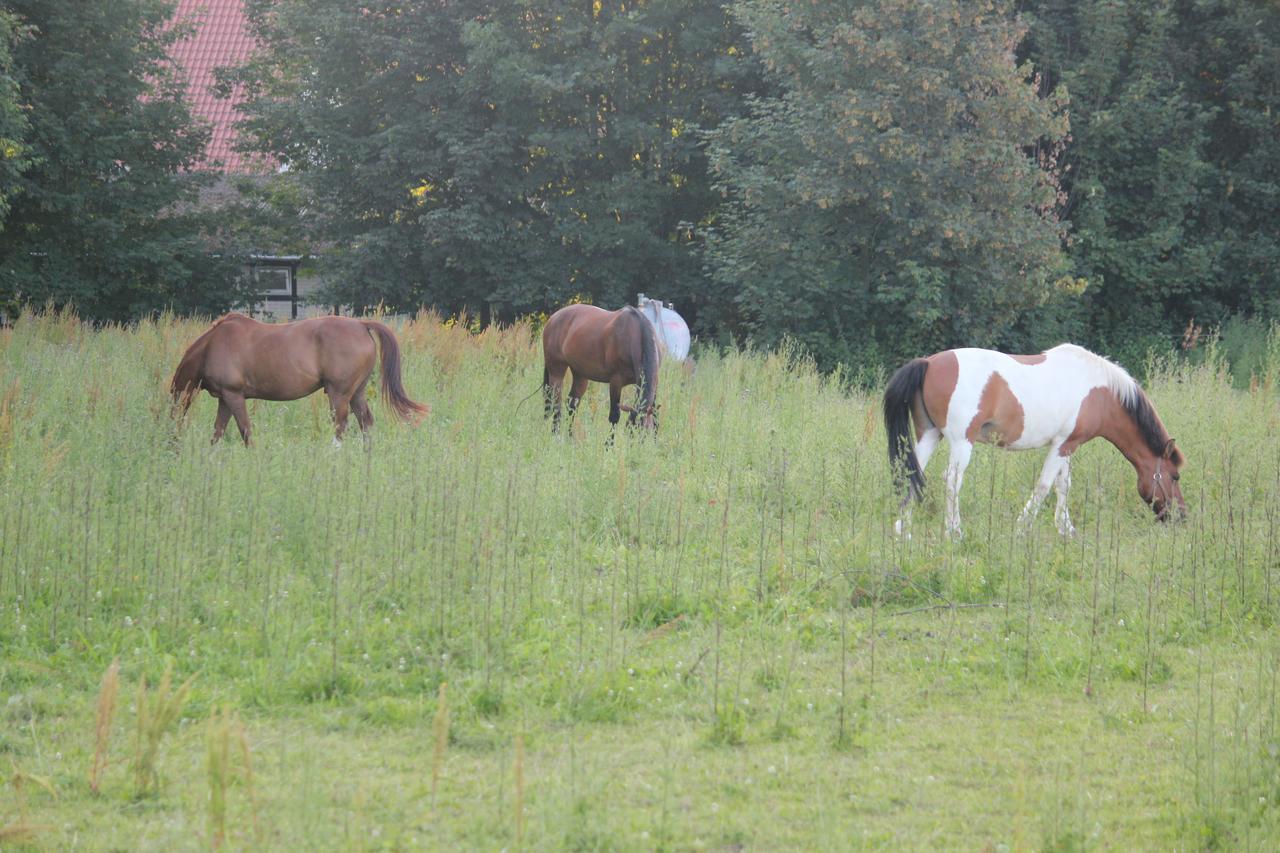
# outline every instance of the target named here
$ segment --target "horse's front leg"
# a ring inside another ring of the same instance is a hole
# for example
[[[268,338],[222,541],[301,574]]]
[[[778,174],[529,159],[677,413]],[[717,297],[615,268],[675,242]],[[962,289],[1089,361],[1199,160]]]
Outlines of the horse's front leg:
[[[1055,514],[1055,519],[1059,532],[1064,536],[1073,536],[1076,531],[1070,519],[1067,498],[1071,483],[1069,459],[1063,465],[1055,480],[1055,489],[1057,497],[1057,504]]]
[[[574,373],[572,382],[568,398],[568,419],[570,423],[570,428],[572,431],[572,424],[576,414],[577,409],[589,386],[589,380]]]
[[[1019,527],[1024,530],[1028,528],[1038,512],[1041,505],[1063,469],[1068,465],[1069,459],[1060,455],[1059,451],[1062,445],[1063,441],[1055,441],[1051,446],[1042,468],[1040,476],[1027,503],[1020,515],[1018,521]],[[1061,505],[1058,514],[1063,511]]]
[[[616,426],[620,419],[621,409],[620,405],[622,386],[617,380],[611,380],[609,385],[610,401],[609,417],[610,429],[609,436],[606,443],[611,446],[614,439],[614,433]]]

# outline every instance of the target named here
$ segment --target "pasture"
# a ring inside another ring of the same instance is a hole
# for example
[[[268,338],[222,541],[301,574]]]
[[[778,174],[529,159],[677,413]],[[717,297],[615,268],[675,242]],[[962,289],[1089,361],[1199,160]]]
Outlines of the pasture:
[[[1061,539],[1047,511],[1025,536],[1014,525],[1043,457],[978,447],[965,480],[963,542],[943,537],[940,460],[935,458],[911,540],[896,539],[879,399],[784,352],[701,354],[696,372],[662,364],[657,438],[624,432],[607,448],[606,390],[593,385],[568,434],[552,436],[537,396],[542,360],[528,325],[476,335],[426,316],[398,325],[407,393],[433,410],[416,430],[395,422],[375,398],[372,442],[354,433],[335,451],[325,398],[250,405],[256,447],[209,443],[216,403],[202,394],[182,427],[169,419],[168,378],[201,323],[170,321],[96,330],[67,317],[43,316],[0,331],[0,775],[0,834],[38,849],[398,848],[477,849],[1272,848],[1280,841],[1280,737],[1276,730],[1280,543],[1280,340],[1272,338],[1268,371],[1247,390],[1234,389],[1221,363],[1155,365],[1145,387],[1188,460],[1182,481],[1191,517],[1182,525],[1159,526],[1136,494],[1133,471],[1110,445],[1093,441],[1075,455],[1071,509],[1079,535]],[[112,661],[120,661],[115,701],[99,692]]]

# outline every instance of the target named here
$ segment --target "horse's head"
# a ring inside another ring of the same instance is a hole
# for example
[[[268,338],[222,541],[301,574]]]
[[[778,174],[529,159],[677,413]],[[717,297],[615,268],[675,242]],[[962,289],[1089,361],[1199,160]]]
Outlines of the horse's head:
[[[628,424],[632,425],[639,424],[643,429],[657,431],[658,426],[657,403],[638,409],[625,404],[619,404],[619,410],[629,413]]]
[[[657,405],[653,404],[641,411],[639,419],[642,429],[651,430],[657,432],[658,426]]]
[[[1182,520],[1186,515],[1186,505],[1180,489],[1180,471],[1185,459],[1171,438],[1166,442],[1162,453],[1153,456],[1149,463],[1138,467],[1138,489],[1141,496],[1150,506],[1159,521]]]

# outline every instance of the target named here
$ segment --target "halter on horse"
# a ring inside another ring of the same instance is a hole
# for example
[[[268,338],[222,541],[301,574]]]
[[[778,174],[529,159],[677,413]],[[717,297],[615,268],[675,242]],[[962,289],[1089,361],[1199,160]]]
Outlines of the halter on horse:
[[[569,413],[572,417],[590,381],[609,383],[610,392],[609,424],[616,425],[623,410],[630,413],[629,424],[639,422],[645,429],[656,429],[656,397],[660,351],[653,326],[638,309],[630,306],[611,312],[587,304],[573,304],[560,309],[549,318],[543,330],[545,413],[552,416],[554,430],[559,428],[561,391],[566,370],[572,370],[573,378],[568,401]],[[638,385],[638,399],[635,408],[621,404],[621,388],[631,384]]]
[[[1012,355],[976,348],[950,350],[908,362],[893,375],[884,395],[884,410],[891,466],[901,487],[905,487],[904,516],[895,526],[901,533],[909,516],[910,499],[922,497],[924,468],[942,438],[947,438],[951,451],[946,473],[948,534],[961,536],[958,496],[974,442],[983,442],[1014,450],[1050,447],[1039,480],[1019,519],[1024,524],[1034,517],[1051,487],[1057,492],[1056,523],[1062,535],[1074,533],[1065,499],[1070,486],[1069,457],[1082,444],[1099,435],[1114,444],[1138,472],[1138,492],[1163,522],[1173,509],[1185,515],[1185,505],[1178,482],[1184,459],[1139,384],[1119,366],[1076,345],[1063,344],[1038,355]]]
[[[429,410],[408,398],[401,384],[399,347],[391,330],[378,321],[335,316],[318,317],[287,324],[264,324],[236,312],[216,320],[186,351],[169,386],[179,413],[184,415],[201,388],[220,401],[212,441],[218,442],[233,415],[245,444],[250,445],[250,427],[245,400],[251,398],[281,401],[301,398],[323,388],[329,398],[335,420],[335,442],[341,442],[350,410],[354,411],[361,430],[367,432],[374,421],[363,392],[377,360],[376,336],[382,351],[382,397],[393,412],[403,420],[413,422]]]

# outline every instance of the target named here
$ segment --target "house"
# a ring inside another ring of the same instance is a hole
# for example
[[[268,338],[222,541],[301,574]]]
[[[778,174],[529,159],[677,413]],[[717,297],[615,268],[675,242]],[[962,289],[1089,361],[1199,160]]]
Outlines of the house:
[[[214,90],[217,69],[240,64],[249,57],[255,46],[245,13],[243,0],[177,0],[174,20],[193,29],[192,35],[175,43],[170,54],[187,76],[187,100],[193,115],[211,124],[212,134],[203,161],[198,168],[217,172],[224,177],[207,194],[205,203],[216,204],[235,192],[230,183],[230,177],[265,176],[274,172],[278,165],[265,155],[242,152],[236,149],[237,124],[244,116],[239,106],[243,93],[236,89],[229,98],[219,98]],[[303,306],[299,299],[316,286],[315,280],[300,279],[299,272],[305,257],[298,254],[280,254],[264,251],[251,257],[250,274],[261,284],[262,302],[248,307],[254,314],[293,319],[306,314],[329,313],[325,309]]]

